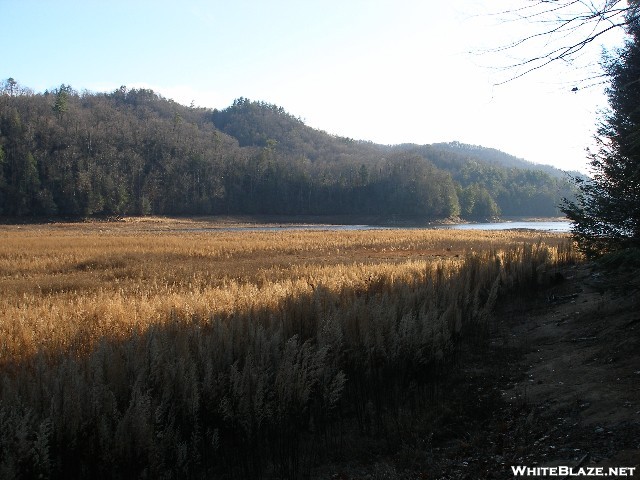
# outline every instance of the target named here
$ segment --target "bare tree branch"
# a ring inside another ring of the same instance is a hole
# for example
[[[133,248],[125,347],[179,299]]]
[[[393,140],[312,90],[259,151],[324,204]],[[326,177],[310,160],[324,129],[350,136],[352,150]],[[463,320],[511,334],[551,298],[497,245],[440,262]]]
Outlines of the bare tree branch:
[[[528,5],[494,14],[498,16],[504,21],[524,22],[543,25],[540,30],[507,44],[488,51],[492,53],[521,50],[537,42],[544,42],[542,46],[534,45],[539,54],[507,65],[505,70],[518,70],[507,79],[495,84],[501,85],[515,80],[558,61],[571,62],[575,60],[580,52],[595,41],[614,31],[622,28],[631,22],[638,20],[638,0],[530,0]]]

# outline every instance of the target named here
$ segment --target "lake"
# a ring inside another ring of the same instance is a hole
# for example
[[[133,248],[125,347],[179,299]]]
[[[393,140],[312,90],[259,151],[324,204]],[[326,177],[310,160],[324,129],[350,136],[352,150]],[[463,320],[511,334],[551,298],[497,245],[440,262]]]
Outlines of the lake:
[[[537,230],[551,232],[566,233],[570,232],[571,222],[567,221],[510,221],[506,222],[486,223],[462,224],[440,227],[443,228],[467,230],[473,229],[482,230],[496,230],[519,229]]]
[[[496,230],[523,229],[562,233],[569,233],[571,222],[567,221],[505,221],[507,222],[483,223],[473,223],[463,224],[428,226],[389,226],[367,225],[363,224],[357,225],[304,224],[261,225],[249,226],[237,226],[205,228],[189,228],[183,230],[196,231],[261,231],[259,232],[271,231],[275,232],[282,231],[351,231],[401,229],[428,229],[479,230]]]

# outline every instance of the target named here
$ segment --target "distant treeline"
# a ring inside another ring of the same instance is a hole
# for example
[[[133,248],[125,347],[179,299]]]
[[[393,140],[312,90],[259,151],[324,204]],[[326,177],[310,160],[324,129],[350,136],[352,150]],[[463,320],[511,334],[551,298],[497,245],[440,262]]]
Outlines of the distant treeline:
[[[119,89],[110,93],[77,92],[67,85],[42,93],[35,93],[9,78],[0,85],[0,216],[76,216],[130,214],[135,215],[162,214],[405,215],[436,219],[455,217],[486,219],[500,216],[550,216],[559,214],[557,206],[563,196],[571,196],[571,186],[562,176],[494,150],[458,144],[385,146],[333,136],[306,126],[302,121],[274,105],[240,98],[225,110],[186,107],[146,89]]]

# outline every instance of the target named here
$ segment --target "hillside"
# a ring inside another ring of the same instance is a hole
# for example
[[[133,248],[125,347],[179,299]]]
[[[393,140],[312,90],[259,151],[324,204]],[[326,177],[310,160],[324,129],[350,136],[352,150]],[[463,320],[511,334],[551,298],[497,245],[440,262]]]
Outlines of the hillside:
[[[491,165],[506,168],[512,168],[528,170],[538,170],[547,173],[551,176],[557,178],[564,178],[567,173],[554,167],[547,165],[537,164],[514,156],[496,149],[475,145],[470,145],[454,141],[447,143],[437,143],[432,145],[432,147],[449,152],[470,160],[483,161]]]
[[[335,136],[306,126],[300,119],[272,104],[240,98],[224,110],[185,107],[150,90],[121,88],[111,93],[78,92],[65,85],[51,92],[36,93],[6,81],[0,91],[0,214],[11,216],[75,216],[128,214],[236,214],[408,216],[426,221],[460,217],[472,220],[496,218],[501,215],[518,216],[555,216],[560,198],[572,195],[568,182],[559,175],[495,150],[451,144],[387,146]]]

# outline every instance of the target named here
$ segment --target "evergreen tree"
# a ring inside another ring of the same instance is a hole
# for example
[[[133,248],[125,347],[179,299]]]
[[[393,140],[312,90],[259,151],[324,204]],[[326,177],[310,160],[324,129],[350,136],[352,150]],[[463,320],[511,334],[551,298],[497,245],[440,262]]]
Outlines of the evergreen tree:
[[[580,191],[575,202],[565,200],[562,209],[573,223],[573,233],[580,246],[587,255],[592,256],[623,248],[640,246],[640,21],[638,17],[639,8],[630,9],[626,28],[628,36],[624,46],[612,56],[605,58],[604,64],[605,72],[611,82],[607,92],[610,110],[604,117],[597,136],[598,149],[590,154],[593,177],[587,180],[575,180]]]
[[[0,147],[0,216],[4,211],[4,207],[6,200],[5,198],[6,194],[6,186],[7,188],[4,171],[5,167],[5,155],[1,144]]]
[[[62,84],[58,90],[56,94],[55,102],[52,108],[58,118],[61,118],[68,110],[69,95],[73,92],[70,86]]]

